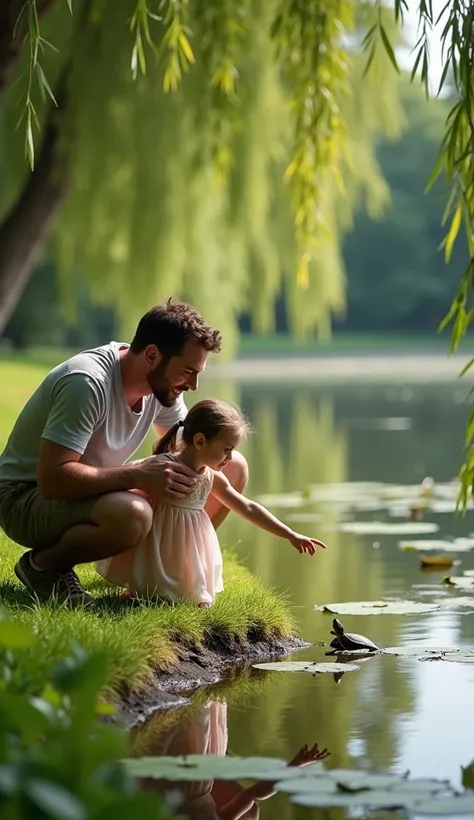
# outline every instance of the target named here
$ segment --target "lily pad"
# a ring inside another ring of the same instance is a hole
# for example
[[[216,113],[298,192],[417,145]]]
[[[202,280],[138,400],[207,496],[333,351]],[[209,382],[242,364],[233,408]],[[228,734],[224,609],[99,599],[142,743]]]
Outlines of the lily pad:
[[[252,757],[245,758],[228,756],[210,755],[192,755],[184,757],[147,757],[126,759],[122,761],[129,773],[134,777],[160,779],[175,781],[250,779],[275,781],[296,777],[299,771],[298,767],[289,767],[285,761],[276,758]],[[321,763],[314,763],[311,767],[315,771],[322,771]]]
[[[453,541],[439,540],[417,540],[403,541],[399,542],[399,548],[403,550],[411,550],[425,552],[431,551],[450,552],[468,552],[474,548],[474,539],[468,538],[458,538]]]
[[[387,789],[398,784],[403,783],[398,775],[394,775],[372,774],[368,772],[359,770],[352,770],[335,769],[328,770],[327,774],[336,781],[337,785],[345,791],[356,792],[363,790],[374,790]]]
[[[422,795],[428,792],[434,794],[451,789],[449,781],[441,781],[431,778],[420,778],[411,780],[404,779],[390,787],[390,792],[393,793],[401,792]]]
[[[424,513],[439,514],[454,514],[456,510],[456,499],[452,500],[417,499],[412,500],[410,504],[404,504],[400,503],[389,506],[388,511],[389,515],[394,518],[401,518],[409,517],[414,506]],[[474,507],[471,501],[468,506],[471,510]]]
[[[396,523],[372,521],[349,522],[341,523],[339,529],[343,532],[364,535],[364,534],[371,535],[396,535],[413,533],[426,534],[435,532],[439,530],[439,525],[429,522],[416,522],[418,521]]]
[[[436,599],[434,603],[438,604],[440,608],[444,609],[467,608],[474,609],[474,598],[465,596],[461,597],[453,597],[448,594],[448,597],[440,599]]]
[[[474,576],[464,576],[448,576],[444,578],[442,582],[447,585],[461,589],[474,590]]]
[[[454,651],[452,647],[444,647],[440,648],[436,647],[425,647],[411,646],[392,647],[384,648],[383,653],[392,655],[417,658],[430,656],[434,657],[438,657]]]
[[[407,615],[421,614],[435,611],[439,609],[439,605],[435,603],[424,603],[412,601],[361,601],[357,602],[345,602],[320,605],[315,606],[316,610],[342,615],[377,615],[381,614],[394,615],[402,614]]]
[[[348,663],[317,663],[319,662],[310,663],[302,661],[284,661],[280,662],[273,662],[253,664],[253,668],[261,669],[269,671],[288,672],[308,672],[312,674],[323,673],[334,673],[339,672],[354,671],[359,668],[357,665]]]
[[[418,803],[416,807],[416,814],[423,815],[432,815],[449,817],[459,815],[469,815],[474,816],[474,794],[464,794],[459,796],[447,797],[438,797],[435,799],[426,800]]]
[[[380,774],[357,770],[334,769],[324,772],[322,776],[310,777],[303,783],[301,777],[288,779],[276,784],[276,790],[292,794],[291,802],[308,806],[334,806],[349,807],[364,806],[374,808],[416,808],[419,802],[426,802],[436,794],[453,792],[449,782],[428,778],[411,779],[391,774]],[[329,780],[334,782],[336,790],[330,787]]]
[[[161,779],[172,781],[219,780],[259,780],[275,782],[277,791],[288,792],[292,803],[309,806],[328,806],[414,809],[418,813],[431,813],[431,805],[437,806],[435,814],[467,814],[474,811],[474,795],[455,797],[438,797],[435,802],[432,797],[441,791],[453,793],[448,783],[430,779],[411,780],[395,775],[374,774],[358,770],[325,770],[321,762],[316,762],[304,768],[290,766],[283,760],[277,758],[241,757],[196,754],[183,757],[150,757],[126,759],[121,762],[133,777]]]
[[[444,654],[442,658],[443,661],[452,662],[463,663],[465,664],[470,663],[474,663],[474,650],[470,650],[472,651],[460,652],[452,651],[452,652]]]
[[[304,793],[299,793],[292,796],[291,801],[297,805],[312,807],[355,807],[362,806],[374,808],[385,808],[389,809],[406,808],[414,808],[420,799],[418,795],[381,791],[372,791],[368,790],[349,794],[341,792],[333,794],[329,794],[322,792]]]
[[[322,776],[314,777],[287,779],[278,782],[275,786],[276,791],[285,793],[294,794],[314,793],[319,792],[326,794],[335,794],[338,790],[337,784],[334,779],[329,776],[329,771]]]

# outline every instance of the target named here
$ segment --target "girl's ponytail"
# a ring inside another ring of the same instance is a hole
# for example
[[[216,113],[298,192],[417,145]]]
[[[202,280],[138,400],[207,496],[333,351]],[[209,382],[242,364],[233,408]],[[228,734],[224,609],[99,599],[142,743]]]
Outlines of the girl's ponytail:
[[[167,431],[162,438],[155,442],[152,449],[153,455],[157,455],[167,453],[176,450],[176,444],[177,434],[180,427],[184,426],[184,422],[180,420]]]

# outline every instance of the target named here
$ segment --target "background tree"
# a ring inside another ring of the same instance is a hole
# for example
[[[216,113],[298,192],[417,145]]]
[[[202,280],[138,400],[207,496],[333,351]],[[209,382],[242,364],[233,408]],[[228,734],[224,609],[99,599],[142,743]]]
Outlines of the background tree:
[[[400,90],[406,125],[401,139],[395,144],[382,140],[378,146],[377,157],[391,193],[391,201],[382,219],[375,222],[361,211],[356,215],[354,229],[344,240],[343,250],[348,280],[347,311],[342,327],[347,331],[381,332],[401,330],[435,332],[444,316],[458,286],[459,272],[467,263],[466,249],[458,245],[448,265],[441,247],[443,236],[442,218],[446,203],[446,183],[441,179],[426,193],[426,187],[437,159],[450,103],[445,100],[426,101],[423,90],[417,85],[411,85],[407,74],[401,74]]]
[[[446,261],[450,260],[455,242],[462,227],[468,253],[468,262],[451,306],[442,323],[442,329],[452,322],[452,352],[456,351],[474,319],[474,86],[473,59],[474,5],[468,0],[447,0],[436,7],[432,0],[420,0],[418,7],[418,39],[411,78],[420,77],[428,97],[430,78],[430,36],[434,30],[439,33],[443,63],[438,95],[448,87],[453,100],[447,119],[438,159],[432,172],[431,183],[442,177],[449,185],[449,195],[443,220],[448,226],[443,242]],[[474,478],[474,410],[469,419],[466,435],[467,455],[461,470],[461,483],[460,504],[464,507],[472,493]],[[380,17],[369,30],[365,41],[370,61],[381,42],[396,69],[397,65],[393,49],[383,23],[383,0],[374,0]],[[394,0],[395,21],[402,22],[408,7],[408,0]],[[467,372],[474,363],[474,358],[462,372]]]
[[[357,46],[371,8],[353,0],[318,2],[271,0],[148,2],[144,0],[54,0],[50,2],[6,0],[1,40],[15,43],[15,68],[2,102],[3,222],[0,227],[0,328],[4,326],[49,238],[48,254],[58,263],[63,283],[86,276],[96,300],[115,304],[128,332],[147,303],[172,291],[192,300],[213,320],[232,330],[242,309],[250,308],[256,329],[268,329],[273,318],[268,306],[286,280],[292,328],[298,333],[328,332],[330,315],[344,306],[344,272],[339,239],[350,223],[360,192],[374,214],[388,201],[388,191],[375,160],[374,145],[380,133],[398,134],[400,123],[396,77],[387,70],[388,56],[379,48],[380,73],[377,87],[363,78],[363,64]],[[20,132],[14,129],[21,109],[25,115]],[[26,136],[27,161],[18,133]],[[12,29],[22,7],[20,23]]]

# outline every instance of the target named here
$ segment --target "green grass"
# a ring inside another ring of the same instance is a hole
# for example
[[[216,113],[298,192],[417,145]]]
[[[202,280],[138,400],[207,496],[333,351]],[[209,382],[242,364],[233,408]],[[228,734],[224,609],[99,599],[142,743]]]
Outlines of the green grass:
[[[83,610],[71,611],[63,606],[35,603],[13,575],[13,567],[22,550],[0,534],[0,600],[5,609],[16,619],[33,627],[37,638],[37,650],[24,655],[22,666],[24,673],[31,675],[40,682],[53,662],[67,655],[72,642],[80,643],[85,649],[106,655],[109,665],[108,689],[112,693],[119,694],[127,689],[139,690],[160,670],[170,670],[178,659],[180,646],[216,645],[232,647],[260,639],[273,639],[295,634],[295,625],[285,598],[264,588],[260,581],[239,564],[232,553],[225,553],[224,592],[219,595],[214,606],[206,610],[186,604],[152,604],[139,608],[128,608],[119,601],[117,587],[112,587],[97,575],[91,565],[79,567],[78,572],[85,587],[97,598],[98,610],[93,613]]]

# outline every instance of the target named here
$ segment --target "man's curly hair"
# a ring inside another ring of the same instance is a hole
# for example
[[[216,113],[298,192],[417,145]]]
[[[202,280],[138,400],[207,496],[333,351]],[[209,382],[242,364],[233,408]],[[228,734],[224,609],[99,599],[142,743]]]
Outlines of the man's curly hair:
[[[166,301],[160,303],[152,308],[141,318],[130,347],[132,353],[137,354],[143,351],[147,346],[152,344],[156,346],[163,357],[167,359],[180,354],[186,342],[191,339],[202,345],[207,352],[221,352],[222,340],[220,331],[212,328],[205,322],[201,314],[191,305],[171,297]]]

